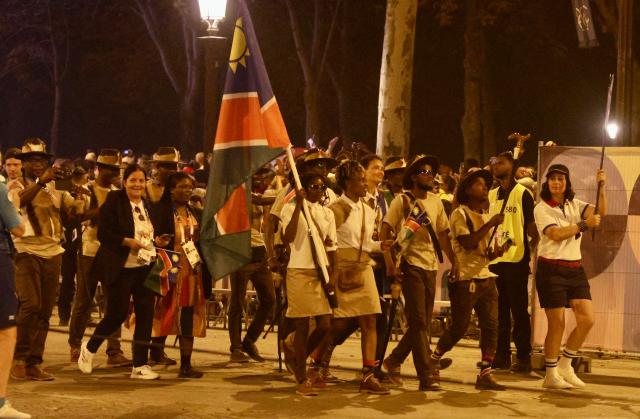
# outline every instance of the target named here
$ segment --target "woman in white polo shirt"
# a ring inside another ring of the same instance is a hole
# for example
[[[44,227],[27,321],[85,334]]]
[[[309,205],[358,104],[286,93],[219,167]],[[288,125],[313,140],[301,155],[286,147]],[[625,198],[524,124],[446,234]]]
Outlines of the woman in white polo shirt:
[[[572,190],[568,168],[561,164],[554,164],[549,167],[540,195],[541,200],[534,209],[535,220],[541,239],[538,248],[538,260],[536,272],[536,286],[541,306],[545,311],[548,322],[548,330],[544,345],[546,374],[542,387],[559,389],[584,388],[584,382],[577,377],[571,365],[594,322],[594,317],[589,284],[581,263],[580,243],[584,232],[599,225],[600,219],[606,212],[606,200],[603,186],[600,193],[598,215],[594,206],[574,198],[575,194]],[[565,325],[565,307],[573,309],[577,325],[568,338],[560,360],[558,358]],[[606,179],[604,171],[598,170],[595,181],[604,183]]]

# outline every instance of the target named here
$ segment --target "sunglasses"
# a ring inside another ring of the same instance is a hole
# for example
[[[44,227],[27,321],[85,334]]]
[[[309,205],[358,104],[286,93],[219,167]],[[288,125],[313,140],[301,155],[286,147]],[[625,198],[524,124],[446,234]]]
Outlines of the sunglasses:
[[[415,172],[416,175],[421,175],[434,176],[434,171],[427,169],[420,169]]]
[[[307,189],[313,190],[316,191],[326,191],[327,187],[326,185],[322,184],[310,184],[312,185],[308,185]]]
[[[137,206],[135,206],[134,210],[138,216],[138,219],[143,222],[145,221],[145,217],[144,216],[142,213],[141,209]]]
[[[311,163],[310,164],[311,167],[322,168],[326,168],[328,167],[326,162],[322,161],[320,161]]]

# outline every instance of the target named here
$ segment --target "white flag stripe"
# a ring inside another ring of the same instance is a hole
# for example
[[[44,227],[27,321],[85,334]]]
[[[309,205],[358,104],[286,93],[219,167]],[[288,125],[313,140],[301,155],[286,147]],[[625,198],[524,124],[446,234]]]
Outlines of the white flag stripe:
[[[239,93],[223,94],[223,100],[228,99],[250,98],[254,97],[258,97],[258,96],[257,92],[243,92]]]
[[[261,113],[263,113],[271,106],[276,103],[276,100],[274,95],[270,100],[265,103],[261,108]]]
[[[266,146],[268,146],[268,142],[267,139],[254,139],[250,140],[239,140],[221,143],[216,143],[214,146],[214,150],[220,150],[238,147]]]

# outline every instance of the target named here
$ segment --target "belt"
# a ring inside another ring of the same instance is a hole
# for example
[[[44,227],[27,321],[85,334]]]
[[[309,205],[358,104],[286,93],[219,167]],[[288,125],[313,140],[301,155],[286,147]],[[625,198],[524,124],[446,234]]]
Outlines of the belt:
[[[571,268],[580,268],[581,266],[581,261],[579,260],[575,261],[571,261],[555,259],[549,259],[542,257],[538,257],[538,260],[546,264],[554,265]]]

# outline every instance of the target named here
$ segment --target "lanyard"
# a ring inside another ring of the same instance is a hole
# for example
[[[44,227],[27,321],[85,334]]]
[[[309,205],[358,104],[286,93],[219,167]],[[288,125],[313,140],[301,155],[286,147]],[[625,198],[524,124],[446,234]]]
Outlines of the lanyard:
[[[174,214],[178,222],[182,240],[181,245],[187,242],[185,234],[184,225],[182,221],[182,217],[178,213],[177,209],[174,205],[173,211],[174,209]],[[190,212],[188,206],[185,206],[187,220],[189,228],[189,240],[192,240],[194,235],[194,226],[191,221],[191,217]]]

